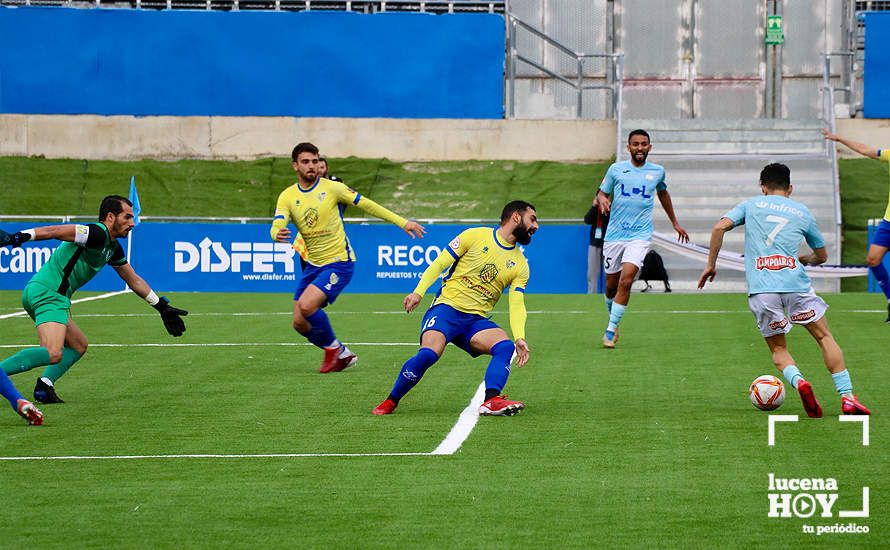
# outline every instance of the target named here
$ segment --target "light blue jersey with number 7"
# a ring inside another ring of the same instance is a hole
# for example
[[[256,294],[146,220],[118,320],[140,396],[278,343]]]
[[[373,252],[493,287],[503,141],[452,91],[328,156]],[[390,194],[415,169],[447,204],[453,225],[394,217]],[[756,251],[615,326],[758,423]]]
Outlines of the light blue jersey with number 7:
[[[825,243],[814,218],[806,206],[781,195],[765,195],[742,202],[724,215],[736,225],[745,224],[745,265],[748,294],[806,292],[811,289],[811,280],[798,260],[799,248],[804,239],[812,249],[825,247]]]

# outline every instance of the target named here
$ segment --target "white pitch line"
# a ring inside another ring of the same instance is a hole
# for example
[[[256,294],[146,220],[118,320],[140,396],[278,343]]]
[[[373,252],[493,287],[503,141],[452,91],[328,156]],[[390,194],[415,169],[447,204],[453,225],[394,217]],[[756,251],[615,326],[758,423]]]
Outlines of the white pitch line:
[[[483,403],[485,392],[485,384],[484,380],[479,386],[465,409],[463,410],[454,426],[444,440],[429,454],[436,455],[451,455],[455,453],[469,436],[476,424],[479,418],[479,406]]]
[[[467,407],[463,410],[455,424],[442,442],[432,452],[357,453],[274,453],[252,454],[178,454],[156,455],[114,455],[102,456],[78,455],[56,456],[24,456],[0,457],[0,461],[53,461],[118,460],[211,459],[281,458],[320,458],[339,457],[343,458],[364,457],[421,456],[432,456],[453,455],[470,435],[479,418],[478,409],[484,398],[485,385],[484,380],[476,390]]]
[[[184,458],[195,459],[232,459],[255,458],[304,458],[327,457],[373,457],[396,456],[429,456],[433,453],[423,452],[405,452],[401,453],[278,453],[256,454],[181,454],[159,455],[136,455],[82,456],[77,455],[65,456],[34,456],[0,457],[0,461],[39,461],[62,460],[129,460],[152,459],[180,459]]]
[[[130,289],[107,293],[95,296],[78,299],[71,302],[72,304],[98,300],[122,294],[130,292]],[[0,319],[4,319],[9,318],[27,315],[27,311],[20,310],[13,313],[0,315]]]

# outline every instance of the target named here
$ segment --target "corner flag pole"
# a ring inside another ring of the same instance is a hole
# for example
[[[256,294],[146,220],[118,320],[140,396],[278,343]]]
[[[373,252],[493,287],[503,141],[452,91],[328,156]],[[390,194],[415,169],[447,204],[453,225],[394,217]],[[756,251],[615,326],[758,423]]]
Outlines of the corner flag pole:
[[[132,204],[135,225],[139,225],[139,215],[141,212],[141,207],[135,182],[135,175],[132,175],[130,181],[129,200]],[[127,260],[129,264],[132,260],[133,240],[133,231],[131,230],[128,234],[127,245]],[[125,291],[127,288],[126,283],[124,289]]]

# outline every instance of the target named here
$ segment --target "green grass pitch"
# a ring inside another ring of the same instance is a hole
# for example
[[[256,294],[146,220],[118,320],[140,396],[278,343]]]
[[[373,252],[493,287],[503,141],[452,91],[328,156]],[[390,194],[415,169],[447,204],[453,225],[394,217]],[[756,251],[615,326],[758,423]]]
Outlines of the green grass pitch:
[[[454,455],[179,458],[0,461],[0,482],[8,506],[0,531],[0,544],[18,547],[399,548],[474,548],[482,546],[541,548],[824,546],[882,547],[888,539],[890,409],[882,299],[864,294],[828,295],[830,325],[845,354],[857,393],[871,410],[869,447],[863,446],[861,425],[838,423],[839,401],[815,344],[801,327],[789,335],[790,349],[821,400],[827,416],[819,421],[806,418],[795,392],[775,414],[801,415],[799,423],[777,425],[775,447],[767,446],[767,413],[753,409],[745,392],[751,379],[775,371],[742,295],[633,294],[617,350],[601,350],[598,339],[607,317],[600,296],[528,295],[530,365],[513,371],[506,392],[527,403],[527,410],[511,418],[483,418]],[[168,338],[156,313],[131,294],[73,305],[73,313],[94,346],[57,386],[66,404],[45,406],[46,426],[28,427],[10,411],[0,416],[1,457],[239,454],[429,453],[444,439],[480,383],[487,363],[451,347],[391,417],[373,417],[369,411],[385,397],[402,362],[415,351],[421,313],[400,313],[401,296],[345,294],[329,311],[336,332],[360,355],[360,365],[341,374],[317,374],[321,354],[290,329],[290,295],[182,293],[169,296],[174,304],[192,311],[184,338]],[[768,518],[768,473],[787,478],[836,478],[840,493],[831,518]],[[26,317],[0,318],[2,358],[35,341],[33,327]],[[869,534],[804,534],[803,527],[852,523],[869,526]],[[870,487],[870,518],[838,519],[838,510],[860,510],[862,486]],[[18,310],[19,292],[0,291],[0,317]],[[17,387],[29,394],[39,371],[13,376]],[[507,327],[506,304],[500,305],[492,318]]]

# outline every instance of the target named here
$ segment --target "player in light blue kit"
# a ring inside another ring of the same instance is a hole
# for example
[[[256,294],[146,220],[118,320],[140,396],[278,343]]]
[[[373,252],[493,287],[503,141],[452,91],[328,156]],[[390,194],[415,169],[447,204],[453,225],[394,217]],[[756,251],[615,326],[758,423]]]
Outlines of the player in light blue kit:
[[[794,324],[804,325],[821,349],[824,362],[842,399],[842,414],[867,415],[871,412],[854,397],[850,375],[845,367],[843,354],[828,328],[825,314],[828,306],[814,291],[803,266],[821,264],[827,260],[824,240],[812,215],[806,206],[789,198],[792,192],[789,167],[776,163],[765,167],[760,174],[760,183],[763,195],[743,202],[732,209],[714,226],[711,236],[708,263],[699,280],[698,287],[703,288],[708,281],[713,281],[716,274],[716,262],[726,232],[739,225],[745,224],[745,266],[749,306],[770,349],[774,363],[788,381],[799,393],[808,417],[822,417],[822,409],[809,382],[804,379],[787,348],[785,336]],[[814,250],[809,254],[797,255],[803,240]]]
[[[627,149],[630,154],[630,161],[612,163],[603,179],[595,201],[602,214],[611,213],[603,245],[603,264],[606,275],[605,304],[609,313],[609,323],[602,340],[605,348],[614,348],[618,338],[618,326],[629,302],[630,290],[651,245],[654,198],[656,194],[681,242],[689,242],[688,234],[678,223],[674,213],[671,198],[665,182],[665,171],[662,166],[646,161],[651,148],[650,137],[646,131],[638,129],[629,133]]]

